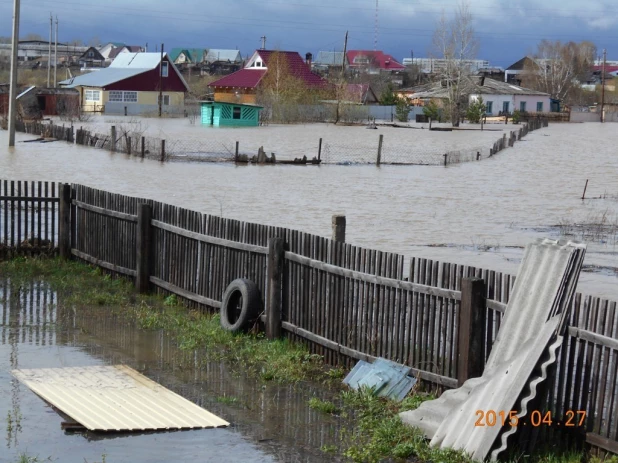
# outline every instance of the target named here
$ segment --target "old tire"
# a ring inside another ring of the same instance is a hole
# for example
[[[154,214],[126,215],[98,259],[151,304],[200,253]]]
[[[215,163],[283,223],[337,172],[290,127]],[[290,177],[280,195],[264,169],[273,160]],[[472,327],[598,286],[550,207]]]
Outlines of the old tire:
[[[220,322],[223,329],[234,332],[239,331],[246,331],[252,327],[259,315],[261,306],[261,301],[259,289],[253,281],[246,279],[236,279],[231,282],[226,289],[222,299],[220,314]]]

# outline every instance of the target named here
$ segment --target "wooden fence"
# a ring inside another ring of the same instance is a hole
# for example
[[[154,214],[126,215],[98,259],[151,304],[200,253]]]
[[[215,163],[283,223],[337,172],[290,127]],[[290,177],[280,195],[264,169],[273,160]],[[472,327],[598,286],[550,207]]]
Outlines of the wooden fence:
[[[266,328],[305,343],[330,364],[350,366],[355,360],[383,357],[408,365],[423,379],[443,387],[456,387],[470,377],[479,376],[493,344],[516,277],[476,267],[412,258],[406,274],[402,255],[357,247],[347,243],[284,228],[248,223],[204,214],[150,200],[119,195],[79,185],[37,185],[37,195],[23,193],[27,182],[3,182],[2,197],[3,245],[16,250],[21,239],[43,236],[16,230],[22,193],[31,204],[61,202],[53,217],[36,209],[38,224],[59,224],[59,254],[74,257],[135,279],[138,289],[173,293],[192,303],[219,309],[226,286],[236,278],[250,278],[261,288],[266,311]],[[568,330],[544,399],[556,421],[571,411],[587,410],[585,427],[573,429],[594,446],[618,453],[618,322],[615,302],[577,293],[573,301]],[[39,191],[55,191],[56,197],[39,196]],[[341,222],[333,234],[341,235]],[[542,432],[560,434],[552,428]]]
[[[52,122],[46,123],[39,121],[23,122],[25,121],[16,120],[16,131],[37,135],[46,138],[53,138],[59,140],[70,142],[74,142],[73,124],[69,126],[61,125],[57,125]]]

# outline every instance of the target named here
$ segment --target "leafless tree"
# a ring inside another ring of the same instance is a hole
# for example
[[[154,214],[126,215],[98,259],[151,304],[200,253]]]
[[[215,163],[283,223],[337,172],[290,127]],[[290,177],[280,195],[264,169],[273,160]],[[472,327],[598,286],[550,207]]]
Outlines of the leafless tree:
[[[596,53],[596,48],[594,44],[587,41],[562,43],[558,41],[542,40],[538,45],[532,60],[527,60],[522,77],[522,85],[530,88],[548,93],[554,98],[562,100],[568,104],[571,97],[575,98],[581,83],[587,76],[594,61]]]
[[[468,1],[464,0],[457,5],[454,17],[449,22],[444,11],[437,23],[433,38],[433,47],[432,54],[444,60],[444,67],[437,73],[448,91],[448,102],[447,107],[453,126],[458,126],[466,105],[467,97],[471,87],[471,82],[469,78],[469,61],[475,58],[478,50],[478,43],[473,26],[473,20]]]

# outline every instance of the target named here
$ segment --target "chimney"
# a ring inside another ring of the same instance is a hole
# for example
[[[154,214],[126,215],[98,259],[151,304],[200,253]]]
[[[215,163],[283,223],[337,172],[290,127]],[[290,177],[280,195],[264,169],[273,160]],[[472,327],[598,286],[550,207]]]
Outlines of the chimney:
[[[307,52],[305,56],[306,60],[306,63],[309,69],[311,69],[312,61],[312,53]]]

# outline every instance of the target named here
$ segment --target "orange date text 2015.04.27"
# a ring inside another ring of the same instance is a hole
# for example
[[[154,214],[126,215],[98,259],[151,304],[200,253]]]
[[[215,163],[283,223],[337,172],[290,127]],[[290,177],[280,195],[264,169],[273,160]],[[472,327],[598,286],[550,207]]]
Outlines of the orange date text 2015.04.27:
[[[528,419],[524,422],[517,416],[519,412],[514,410],[506,411],[502,410],[498,411],[492,410],[477,410],[475,414],[476,416],[475,426],[516,426],[529,424],[534,427],[555,425],[568,427],[583,426],[587,412],[580,410],[575,411],[571,410],[566,411],[563,420],[558,422],[552,419],[552,415],[550,411],[542,412],[538,410],[531,411]]]

